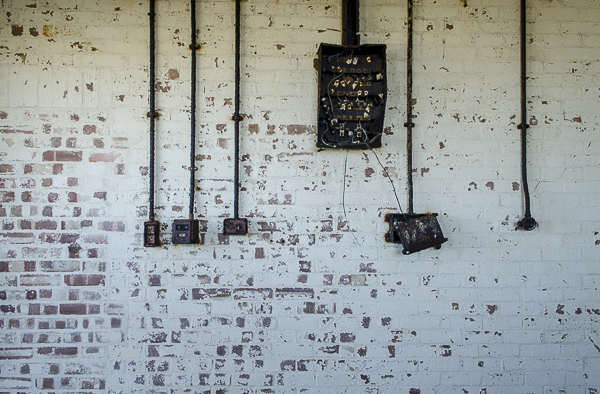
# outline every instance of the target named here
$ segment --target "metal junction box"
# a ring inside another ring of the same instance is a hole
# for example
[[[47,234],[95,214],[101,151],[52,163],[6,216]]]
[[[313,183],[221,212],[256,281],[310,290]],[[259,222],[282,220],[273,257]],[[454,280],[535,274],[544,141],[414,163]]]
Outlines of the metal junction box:
[[[155,247],[160,246],[159,234],[160,230],[160,223],[157,221],[149,221],[144,223],[144,247]]]
[[[437,219],[437,213],[425,214],[401,214],[387,214],[384,219],[389,225],[389,229],[385,236],[385,241],[393,243],[400,243],[404,246],[402,253],[406,255],[410,254],[432,247],[436,249],[440,249],[442,244],[448,240],[443,234]]]
[[[184,219],[180,220],[176,220],[173,222],[172,233],[172,244],[195,244],[199,243],[199,221],[196,219]]]
[[[318,103],[317,148],[353,148],[364,149],[380,147],[383,130],[384,116],[387,93],[386,62],[386,44],[370,44],[358,46],[344,46],[322,43],[319,48],[318,57],[319,68],[318,87]]]
[[[229,218],[224,220],[224,228],[223,233],[226,235],[248,235],[248,220],[245,218]]]

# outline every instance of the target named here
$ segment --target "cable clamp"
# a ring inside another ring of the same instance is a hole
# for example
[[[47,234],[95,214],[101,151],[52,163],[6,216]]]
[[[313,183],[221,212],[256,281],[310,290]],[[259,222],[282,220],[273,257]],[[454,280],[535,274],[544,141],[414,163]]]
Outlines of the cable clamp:
[[[411,128],[415,126],[415,124],[411,122],[406,122],[405,124],[404,122],[404,127],[411,127]]]
[[[527,129],[531,126],[528,124],[519,124],[518,126],[517,124],[517,129],[521,130],[522,129]]]
[[[188,170],[191,171],[197,171],[198,169],[198,167],[197,167],[193,166],[195,167],[188,167]]]
[[[231,119],[234,121],[242,121],[244,120],[244,116],[240,114],[234,114]]]
[[[145,115],[149,118],[157,118],[161,115],[156,111],[150,111]]]
[[[201,48],[201,44],[197,43],[193,44],[190,44],[188,47],[188,49],[192,50],[192,46],[194,50],[200,50]]]

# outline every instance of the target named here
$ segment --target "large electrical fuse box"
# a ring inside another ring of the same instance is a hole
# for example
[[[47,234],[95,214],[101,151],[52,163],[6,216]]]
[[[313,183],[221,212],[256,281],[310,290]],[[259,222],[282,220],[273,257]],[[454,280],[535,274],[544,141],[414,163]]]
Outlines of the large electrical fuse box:
[[[344,46],[321,43],[318,54],[319,66],[317,148],[350,148],[367,149],[381,146],[387,90],[386,71],[386,45],[378,44],[370,44],[358,46]]]

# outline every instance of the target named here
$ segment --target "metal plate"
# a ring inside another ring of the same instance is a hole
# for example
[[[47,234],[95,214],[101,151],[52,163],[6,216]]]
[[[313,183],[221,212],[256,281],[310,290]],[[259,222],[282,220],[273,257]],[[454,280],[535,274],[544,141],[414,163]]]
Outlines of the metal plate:
[[[184,219],[180,220],[175,220],[173,223],[173,230],[172,244],[195,244],[199,243],[199,221],[195,219]]]
[[[160,223],[157,221],[149,221],[144,223],[144,247],[156,247],[160,246],[159,234],[160,232]]]
[[[387,242],[396,243],[400,243],[404,246],[402,253],[406,255],[414,253],[432,247],[438,250],[448,239],[444,237],[440,226],[437,220],[437,213],[429,214],[387,214],[384,219],[389,225],[389,231],[384,235]]]
[[[224,220],[224,229],[223,233],[227,235],[248,235],[248,220],[244,218],[229,218]]]

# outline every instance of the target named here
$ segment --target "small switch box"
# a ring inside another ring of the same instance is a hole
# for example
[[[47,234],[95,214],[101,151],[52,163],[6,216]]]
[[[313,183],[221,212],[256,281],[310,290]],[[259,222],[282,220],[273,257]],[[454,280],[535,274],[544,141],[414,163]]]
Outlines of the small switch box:
[[[199,243],[199,221],[195,219],[183,219],[179,220],[175,220],[173,223],[172,232],[172,244],[195,244]]]
[[[243,218],[229,218],[224,220],[224,234],[229,235],[248,235],[248,223],[247,219]]]
[[[149,221],[144,223],[144,247],[156,247],[160,246],[159,234],[160,230],[160,223],[157,221]]]

